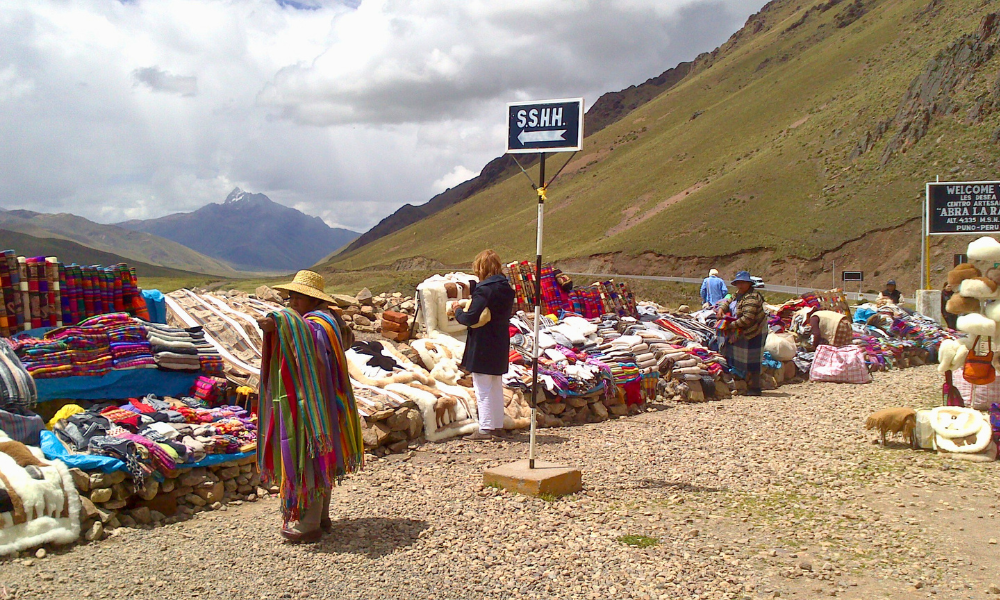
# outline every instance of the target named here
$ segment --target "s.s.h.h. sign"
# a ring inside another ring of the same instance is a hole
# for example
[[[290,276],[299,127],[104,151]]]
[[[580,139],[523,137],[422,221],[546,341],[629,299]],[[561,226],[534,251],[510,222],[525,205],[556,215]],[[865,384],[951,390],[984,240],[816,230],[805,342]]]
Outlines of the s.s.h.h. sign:
[[[584,109],[583,98],[508,103],[508,124],[507,153],[528,153],[577,151],[582,148]]]

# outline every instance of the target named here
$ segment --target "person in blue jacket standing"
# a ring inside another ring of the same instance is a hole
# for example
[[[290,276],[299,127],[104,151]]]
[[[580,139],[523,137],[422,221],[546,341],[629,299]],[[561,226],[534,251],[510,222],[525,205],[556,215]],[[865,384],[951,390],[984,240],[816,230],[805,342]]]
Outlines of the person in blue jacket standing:
[[[724,280],[718,276],[718,271],[714,268],[709,271],[709,276],[703,280],[700,291],[702,303],[704,308],[709,308],[727,296],[729,292]]]

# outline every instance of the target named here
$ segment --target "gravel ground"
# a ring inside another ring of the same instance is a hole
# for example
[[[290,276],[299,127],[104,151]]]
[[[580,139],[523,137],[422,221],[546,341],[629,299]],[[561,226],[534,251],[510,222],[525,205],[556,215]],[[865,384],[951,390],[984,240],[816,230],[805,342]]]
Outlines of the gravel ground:
[[[574,496],[547,501],[481,487],[482,469],[526,456],[526,434],[504,443],[447,442],[370,463],[365,471],[336,490],[332,514],[336,531],[314,546],[285,545],[279,540],[276,499],[199,514],[189,521],[148,530],[120,530],[109,540],[0,563],[0,598],[402,598],[411,599],[506,598],[640,599],[719,598],[1000,598],[997,513],[998,465],[959,462],[893,445],[883,450],[861,426],[870,411],[893,405],[930,406],[940,397],[940,378],[931,366],[877,375],[872,385],[803,384],[783,387],[760,398],[740,398],[699,405],[657,405],[637,417],[540,433],[540,458],[572,463],[583,469],[585,491]],[[618,540],[626,535],[656,538],[650,547],[627,546]]]

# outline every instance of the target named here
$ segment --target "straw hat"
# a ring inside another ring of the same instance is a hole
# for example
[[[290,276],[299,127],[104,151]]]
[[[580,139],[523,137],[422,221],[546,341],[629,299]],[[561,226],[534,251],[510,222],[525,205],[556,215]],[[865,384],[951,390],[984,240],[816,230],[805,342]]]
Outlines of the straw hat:
[[[325,293],[325,283],[324,279],[320,274],[307,270],[300,270],[296,274],[292,282],[287,284],[275,285],[273,289],[289,292],[295,292],[329,303],[335,303],[335,299]]]

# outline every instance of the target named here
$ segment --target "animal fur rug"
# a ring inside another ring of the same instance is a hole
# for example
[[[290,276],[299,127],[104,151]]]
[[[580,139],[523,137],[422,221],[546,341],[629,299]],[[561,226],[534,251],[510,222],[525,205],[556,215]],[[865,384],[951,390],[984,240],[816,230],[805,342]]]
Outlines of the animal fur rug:
[[[347,351],[348,367],[351,378],[363,384],[392,392],[415,403],[421,412],[424,423],[424,437],[430,441],[438,441],[471,433],[479,429],[474,393],[463,387],[438,381],[423,368],[413,363],[389,343],[383,343],[383,355],[392,358],[401,367],[392,372],[381,370],[376,378],[371,376],[372,370],[367,364],[371,357],[351,351]]]
[[[80,535],[81,502],[68,468],[60,461],[46,462],[40,448],[26,446],[9,438],[6,434],[0,431],[0,555],[7,555],[45,544],[67,544],[76,541]]]

